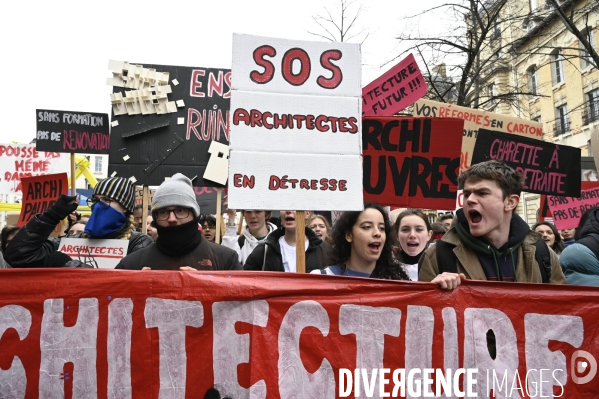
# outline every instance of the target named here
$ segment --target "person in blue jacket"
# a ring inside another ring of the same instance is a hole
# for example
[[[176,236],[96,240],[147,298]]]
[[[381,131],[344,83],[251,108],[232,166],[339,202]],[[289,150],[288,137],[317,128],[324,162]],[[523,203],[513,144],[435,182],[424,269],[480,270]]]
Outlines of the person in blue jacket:
[[[599,207],[594,207],[586,212],[582,217],[576,230],[575,242],[564,249],[560,257],[560,263],[568,284],[575,284],[599,286]]]

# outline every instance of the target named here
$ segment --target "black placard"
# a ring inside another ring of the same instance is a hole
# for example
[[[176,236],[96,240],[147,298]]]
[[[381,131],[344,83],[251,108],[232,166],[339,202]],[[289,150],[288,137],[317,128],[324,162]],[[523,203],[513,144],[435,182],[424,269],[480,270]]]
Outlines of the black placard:
[[[36,151],[42,151],[68,153],[108,154],[110,150],[110,132],[108,114],[70,111],[44,110],[37,109],[36,114],[37,127],[36,142]]]
[[[177,107],[177,112],[163,114],[113,115],[113,120],[118,121],[118,126],[112,127],[109,167],[109,176],[115,171],[118,176],[135,177],[137,184],[148,185],[159,185],[178,171],[193,179],[194,186],[213,187],[220,185],[202,178],[209,159],[208,150],[213,139],[228,146],[230,91],[230,70],[207,68],[141,64],[145,68],[155,68],[157,72],[170,72],[169,83],[173,91],[168,96],[168,101],[184,100],[184,107]],[[121,92],[125,98],[125,91],[132,90],[115,86],[114,92]],[[178,118],[184,118],[184,124],[178,124]],[[172,83],[176,78],[178,85]]]
[[[579,197],[581,192],[581,180],[580,176],[581,160],[581,150],[577,148],[549,143],[516,135],[483,129],[479,129],[472,160],[472,165],[493,159],[502,161],[518,171],[522,172],[525,178],[524,191],[535,193],[574,197]]]

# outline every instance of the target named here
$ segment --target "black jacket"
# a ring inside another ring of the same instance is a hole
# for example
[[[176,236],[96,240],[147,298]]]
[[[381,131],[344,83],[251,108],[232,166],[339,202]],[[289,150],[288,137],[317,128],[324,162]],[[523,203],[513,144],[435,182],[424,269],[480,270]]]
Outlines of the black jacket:
[[[56,226],[48,223],[47,223],[35,216],[23,227],[22,227],[8,245],[5,252],[5,258],[13,268],[30,268],[61,267],[65,266],[74,267],[81,266],[80,261],[72,259],[67,255],[57,251],[60,243],[60,238],[48,238]],[[153,243],[152,239],[148,236],[137,232],[133,232],[130,238],[127,253],[130,254],[138,250],[146,247]],[[70,238],[81,238],[82,234],[67,236]]]
[[[129,255],[123,258],[116,267],[116,269],[140,270],[144,267],[148,267],[154,270],[178,270],[183,266],[189,266],[199,270],[241,270],[242,268],[238,260],[238,256],[236,252],[226,247],[207,241],[202,236],[199,245],[192,251],[184,255],[176,257],[169,256],[160,251],[155,243],[146,248]]]
[[[279,240],[285,233],[284,228],[279,228],[271,233],[264,241],[257,246],[247,259],[244,265],[244,270],[253,270],[276,271],[285,272],[284,268],[282,258]],[[330,248],[328,244],[324,242],[310,229],[306,226],[305,234],[309,241],[309,245],[306,251],[306,272],[309,273],[313,270],[325,268],[328,265]],[[266,245],[268,248],[266,254],[266,259],[264,259],[264,253]]]

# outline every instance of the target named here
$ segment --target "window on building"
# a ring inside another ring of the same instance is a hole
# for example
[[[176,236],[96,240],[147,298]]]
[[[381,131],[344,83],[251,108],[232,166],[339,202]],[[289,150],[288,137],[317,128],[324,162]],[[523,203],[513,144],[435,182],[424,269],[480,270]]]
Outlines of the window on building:
[[[532,118],[531,119],[532,121],[540,123],[542,122],[541,116],[540,115]]]
[[[564,60],[563,53],[562,49],[556,49],[551,55],[552,66],[553,80],[554,85],[564,82]]]
[[[599,89],[596,89],[586,94],[587,106],[585,110],[587,115],[586,118],[583,118],[585,124],[591,123],[599,121]]]
[[[570,130],[568,113],[567,105],[566,104],[556,107],[556,111],[555,134],[560,135],[565,133]]]
[[[537,10],[538,5],[537,4],[537,0],[530,0],[530,9],[531,13]]]
[[[95,173],[102,173],[102,157],[100,156],[96,156],[95,159]]]
[[[496,87],[494,83],[491,83],[487,88],[487,92],[489,99],[489,106],[495,106],[497,103],[497,92]]]
[[[538,85],[538,78],[536,65],[532,65],[534,66],[529,67],[527,71],[528,79],[528,87],[531,94],[532,95],[537,95],[539,94]]]
[[[500,38],[501,36],[502,25],[502,21],[500,16],[498,16],[493,24],[490,38],[492,41]]]
[[[585,48],[581,41],[580,45],[581,67],[581,69],[585,69],[592,66],[592,59],[590,55]],[[592,30],[586,29],[581,32],[581,33],[591,45],[591,47],[595,48],[594,38]]]

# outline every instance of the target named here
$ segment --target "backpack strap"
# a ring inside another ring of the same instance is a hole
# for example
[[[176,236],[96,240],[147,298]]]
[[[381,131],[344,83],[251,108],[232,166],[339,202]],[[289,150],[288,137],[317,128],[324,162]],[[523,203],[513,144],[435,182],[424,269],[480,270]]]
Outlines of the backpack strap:
[[[239,236],[237,240],[239,245],[240,249],[242,249],[245,243],[246,239],[245,234],[244,236],[243,234]]]
[[[444,272],[457,273],[457,267],[456,263],[457,259],[453,251],[455,245],[446,242],[438,239],[435,243],[437,263],[439,270],[439,274],[442,274]]]
[[[535,259],[538,264],[542,278],[542,283],[549,283],[551,276],[552,267],[551,263],[551,259],[548,247],[544,240],[538,240],[534,245],[536,249],[535,254]]]
[[[265,269],[266,263],[266,257],[268,245],[265,244],[267,243],[262,244],[264,245],[264,256],[263,260],[262,271],[266,270]]]

